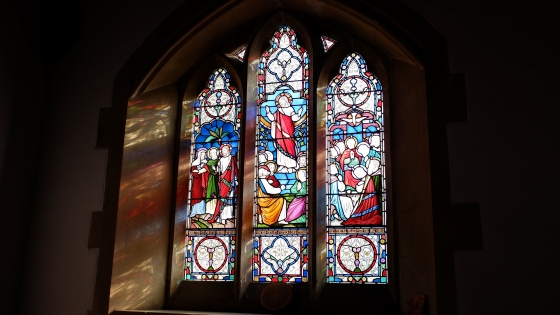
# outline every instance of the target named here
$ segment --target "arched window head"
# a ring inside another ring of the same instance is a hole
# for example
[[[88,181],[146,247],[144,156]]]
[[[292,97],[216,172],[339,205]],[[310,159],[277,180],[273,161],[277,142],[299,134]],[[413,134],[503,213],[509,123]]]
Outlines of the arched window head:
[[[233,280],[235,261],[235,239],[238,185],[238,160],[240,141],[241,109],[241,97],[236,88],[230,85],[230,77],[225,69],[219,68],[210,76],[207,87],[198,95],[194,108],[191,154],[191,186],[189,192],[187,231],[187,239],[185,280],[220,280],[229,281]]]
[[[367,70],[366,61],[357,53],[352,53],[343,60],[339,72],[331,81],[327,89],[327,154],[328,158],[327,173],[327,264],[327,281],[337,283],[387,283],[387,272],[385,196],[385,171],[383,131],[383,95],[380,82],[376,76]]]
[[[261,55],[258,71],[258,97],[256,143],[256,179],[254,237],[253,282],[307,282],[308,209],[307,205],[308,169],[308,92],[309,60],[306,50],[297,44],[296,33],[288,26],[283,26],[272,36],[270,48]]]
[[[272,38],[270,48],[262,55],[259,67],[258,86],[259,84],[259,104],[265,101],[267,96],[274,93],[279,87],[290,88],[294,92],[299,92],[301,98],[308,99],[308,81],[309,71],[308,67],[309,61],[307,51],[297,43],[296,35],[293,29],[288,26],[284,26],[277,31]]]

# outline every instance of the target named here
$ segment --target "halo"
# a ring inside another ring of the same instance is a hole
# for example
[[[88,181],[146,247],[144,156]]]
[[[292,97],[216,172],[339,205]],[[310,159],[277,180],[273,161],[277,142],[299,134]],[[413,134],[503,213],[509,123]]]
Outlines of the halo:
[[[357,151],[360,156],[365,157],[369,154],[370,150],[370,146],[367,143],[361,142],[357,145]],[[365,152],[360,152],[363,151]]]
[[[258,156],[258,159],[259,165],[263,165],[267,160],[267,157],[263,150],[262,152],[259,152],[257,156]]]
[[[212,151],[216,151],[216,154],[219,154],[219,152],[218,148],[214,147],[210,147],[212,148],[208,149],[208,157],[210,157],[210,152]]]
[[[356,165],[358,166],[354,166],[352,170],[352,174],[355,178],[360,179],[364,178],[368,175],[366,167],[365,167],[362,165]],[[357,177],[358,174],[355,174],[356,170],[357,172],[358,170],[362,170],[363,172],[363,176]]]
[[[274,171],[275,173],[278,169],[277,164],[273,161],[269,161],[265,163],[265,165],[270,172],[273,172],[270,170],[270,166],[269,168],[268,165],[273,164],[274,166]]]
[[[381,161],[379,159],[375,158],[369,161],[368,168],[368,175],[372,175],[374,173],[378,171],[381,165]],[[375,167],[375,170],[370,174],[369,173],[369,169]],[[374,163],[373,165],[372,167],[372,163]]]
[[[343,153],[346,148],[346,147],[343,141],[338,141],[334,146],[337,150],[338,153],[341,154]]]
[[[291,94],[286,92],[281,92],[283,93],[278,94],[275,99],[274,104],[276,107],[280,107],[279,104],[279,100],[284,97],[288,98],[288,101],[291,105],[293,101],[293,98]],[[261,115],[259,115],[259,122],[270,130],[272,124]],[[294,126],[297,126],[306,121],[307,116],[307,112],[304,112],[300,118],[300,119],[294,122]],[[262,105],[268,101],[265,100],[261,105],[261,106],[265,106],[267,105]]]
[[[280,107],[280,99],[285,98],[287,98],[289,104],[291,105],[293,98],[291,94],[285,92],[281,92],[283,93],[278,94],[275,100],[275,105],[278,107]]]
[[[304,172],[308,171],[304,168],[300,168],[296,170],[295,175],[295,176],[298,181],[301,181],[298,174],[299,174],[300,171],[304,171]]]
[[[334,175],[338,173],[338,170],[336,164],[332,163],[331,162],[328,166],[329,170],[329,174],[332,175]],[[334,173],[332,172],[333,170],[334,167]]]
[[[219,149],[220,151],[225,147],[229,147],[230,152],[232,152],[232,146],[228,143],[224,143],[226,144],[222,144]]]
[[[369,140],[368,143],[375,148],[379,148],[381,145],[381,137],[379,133],[375,133],[371,135]],[[374,137],[380,138],[379,139],[379,144],[380,145],[376,146],[371,142],[372,141]]]
[[[273,153],[267,150],[266,149],[264,153],[267,159],[267,161],[272,161],[274,158]]]
[[[260,175],[260,174],[259,170],[262,169],[268,172],[270,172],[270,170],[266,165],[262,165],[258,167],[257,176],[257,178],[261,178]]]
[[[344,145],[345,143],[346,148],[349,148],[348,143],[349,140],[354,140],[356,144],[355,145],[354,147],[355,149],[358,143],[358,139],[353,136],[351,136],[347,137],[344,141]]]

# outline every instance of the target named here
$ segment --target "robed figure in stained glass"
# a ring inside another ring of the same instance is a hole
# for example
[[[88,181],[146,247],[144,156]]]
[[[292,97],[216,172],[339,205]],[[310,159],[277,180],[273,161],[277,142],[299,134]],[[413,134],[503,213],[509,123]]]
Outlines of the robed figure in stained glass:
[[[213,217],[215,217],[216,207],[218,195],[218,172],[217,168],[218,162],[218,148],[212,147],[208,152],[208,159],[207,163],[208,175],[208,179],[206,193],[206,214],[204,219],[208,220]]]
[[[352,200],[347,196],[339,194],[345,191],[346,185],[344,184],[340,169],[337,163],[333,162],[328,166],[329,176],[329,189],[330,197],[329,195],[330,207],[330,220],[333,221],[336,219],[344,221],[350,216],[353,211],[354,206]]]
[[[206,156],[207,148],[200,148],[197,152],[196,159],[191,165],[192,184],[191,191],[191,203],[190,201],[191,210],[189,214],[189,217],[199,216],[206,213],[206,191],[208,183],[208,167],[206,164]]]
[[[266,109],[267,117],[270,121],[270,129],[271,137],[275,140],[276,154],[276,161],[278,165],[278,173],[294,173],[297,166],[296,159],[297,155],[296,148],[296,143],[294,137],[295,128],[294,123],[300,120],[303,108],[299,109],[298,113],[296,113],[291,105],[292,101],[291,95],[287,93],[282,93],[277,96],[275,104],[276,106],[276,111],[273,115],[267,105]]]
[[[375,178],[374,174],[379,170],[379,160],[375,159],[369,159],[367,166],[367,170],[368,174],[365,176],[364,183],[359,196],[359,200],[357,201],[355,209],[348,219],[342,222],[342,225],[377,225],[382,224],[382,217],[380,214],[380,207],[378,199],[378,194],[374,178]]]
[[[211,223],[217,220],[218,215],[223,225],[228,226],[227,221],[234,218],[234,212],[235,196],[237,184],[237,175],[238,171],[236,157],[231,155],[231,145],[227,144],[221,145],[221,156],[218,163],[219,180],[218,181],[218,190],[219,198],[217,201],[216,207],[213,217],[208,221]]]
[[[295,196],[289,205],[285,221],[289,222],[294,221],[304,214],[306,209],[307,182],[307,171],[304,169],[298,169],[296,172],[296,176],[297,182],[290,188],[290,192]]]
[[[357,153],[356,147],[357,145],[357,141],[355,137],[350,136],[344,140],[345,148],[341,155],[338,157],[338,161],[342,168],[344,173],[344,182],[346,186],[345,190],[356,191],[356,186],[360,180],[353,176],[353,170],[355,166],[360,164],[361,158]]]
[[[283,222],[286,217],[286,202],[284,198],[278,196],[282,190],[280,183],[275,179],[268,166],[264,165],[259,167],[258,170],[257,204],[258,206],[257,211],[262,224],[272,225],[279,221]]]

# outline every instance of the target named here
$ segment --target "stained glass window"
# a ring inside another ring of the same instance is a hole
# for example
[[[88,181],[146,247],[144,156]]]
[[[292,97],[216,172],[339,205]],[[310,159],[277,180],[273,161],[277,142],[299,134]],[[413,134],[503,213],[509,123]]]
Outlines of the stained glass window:
[[[337,41],[333,39],[323,35],[322,34],[321,39],[323,46],[323,48],[325,53],[329,51],[336,42]]]
[[[238,192],[238,165],[241,113],[241,97],[237,90],[230,83],[230,76],[225,69],[219,68],[210,76],[207,87],[197,97],[194,107],[191,153],[190,186],[187,210],[187,222],[185,280],[233,280],[235,263],[235,235],[237,207],[236,197]]]
[[[248,45],[245,45],[240,48],[234,53],[235,59],[236,57],[239,61],[244,62],[244,60],[246,52]]]
[[[307,210],[308,182],[307,178],[308,146],[308,93],[309,59],[306,50],[298,44],[295,32],[288,26],[283,26],[272,36],[270,48],[261,55],[258,71],[258,96],[256,146],[256,186],[254,212],[254,227],[253,282],[307,282],[307,254],[308,234],[307,225],[308,219]]]
[[[333,78],[327,89],[327,260],[327,281],[335,283],[387,283],[387,250],[385,195],[385,174],[383,116],[383,95],[381,85],[377,77],[368,71],[366,63],[358,53],[352,53],[344,59],[340,67],[339,73]]]

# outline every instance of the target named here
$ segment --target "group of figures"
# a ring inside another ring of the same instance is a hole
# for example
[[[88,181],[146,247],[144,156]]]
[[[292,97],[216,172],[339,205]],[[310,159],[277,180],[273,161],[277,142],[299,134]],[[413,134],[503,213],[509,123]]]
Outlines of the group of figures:
[[[230,85],[230,77],[225,69],[219,68],[211,75],[207,88],[201,92],[194,106],[195,111],[193,124],[191,172],[191,184],[188,216],[189,216],[191,228],[235,228],[235,213],[238,179],[238,165],[236,156],[238,151],[241,104],[241,97],[235,88]]]
[[[259,67],[259,85],[257,148],[258,155],[257,160],[256,223],[258,228],[275,227],[306,227],[307,195],[307,133],[308,57],[306,51],[297,44],[295,33],[291,28],[285,26],[275,33],[272,39],[270,49],[263,54]]]
[[[378,187],[381,187],[381,157],[380,150],[381,142],[379,134],[374,134],[360,143],[355,136],[349,136],[342,140],[333,142],[330,148],[328,171],[329,191],[329,217],[330,225],[377,225],[382,224],[382,217],[380,213],[380,202],[378,194]]]
[[[192,162],[191,167],[192,181],[189,218],[195,227],[201,227],[202,222],[222,224],[225,227],[234,227],[235,210],[236,199],[238,166],[236,157],[232,155],[232,148],[230,144],[222,144],[220,148],[212,147],[210,149],[202,148],[198,149],[196,155],[196,159]]]
[[[294,226],[305,226],[306,221],[307,171],[307,163],[306,146],[300,144],[308,139],[295,138],[296,133],[304,134],[301,130],[303,117],[302,112],[305,106],[301,106],[297,113],[292,106],[292,97],[290,93],[283,92],[277,95],[273,106],[264,106],[266,115],[262,117],[262,131],[259,137],[260,141],[258,156],[256,201],[257,207],[257,221],[261,226],[284,225],[290,223]]]
[[[381,85],[376,77],[368,71],[364,60],[359,54],[353,53],[344,60],[341,66],[339,74],[332,80],[327,90],[327,119],[329,156],[328,175],[328,214],[330,226],[367,226],[383,224],[381,199],[383,184],[383,140],[382,136],[383,126]]]

